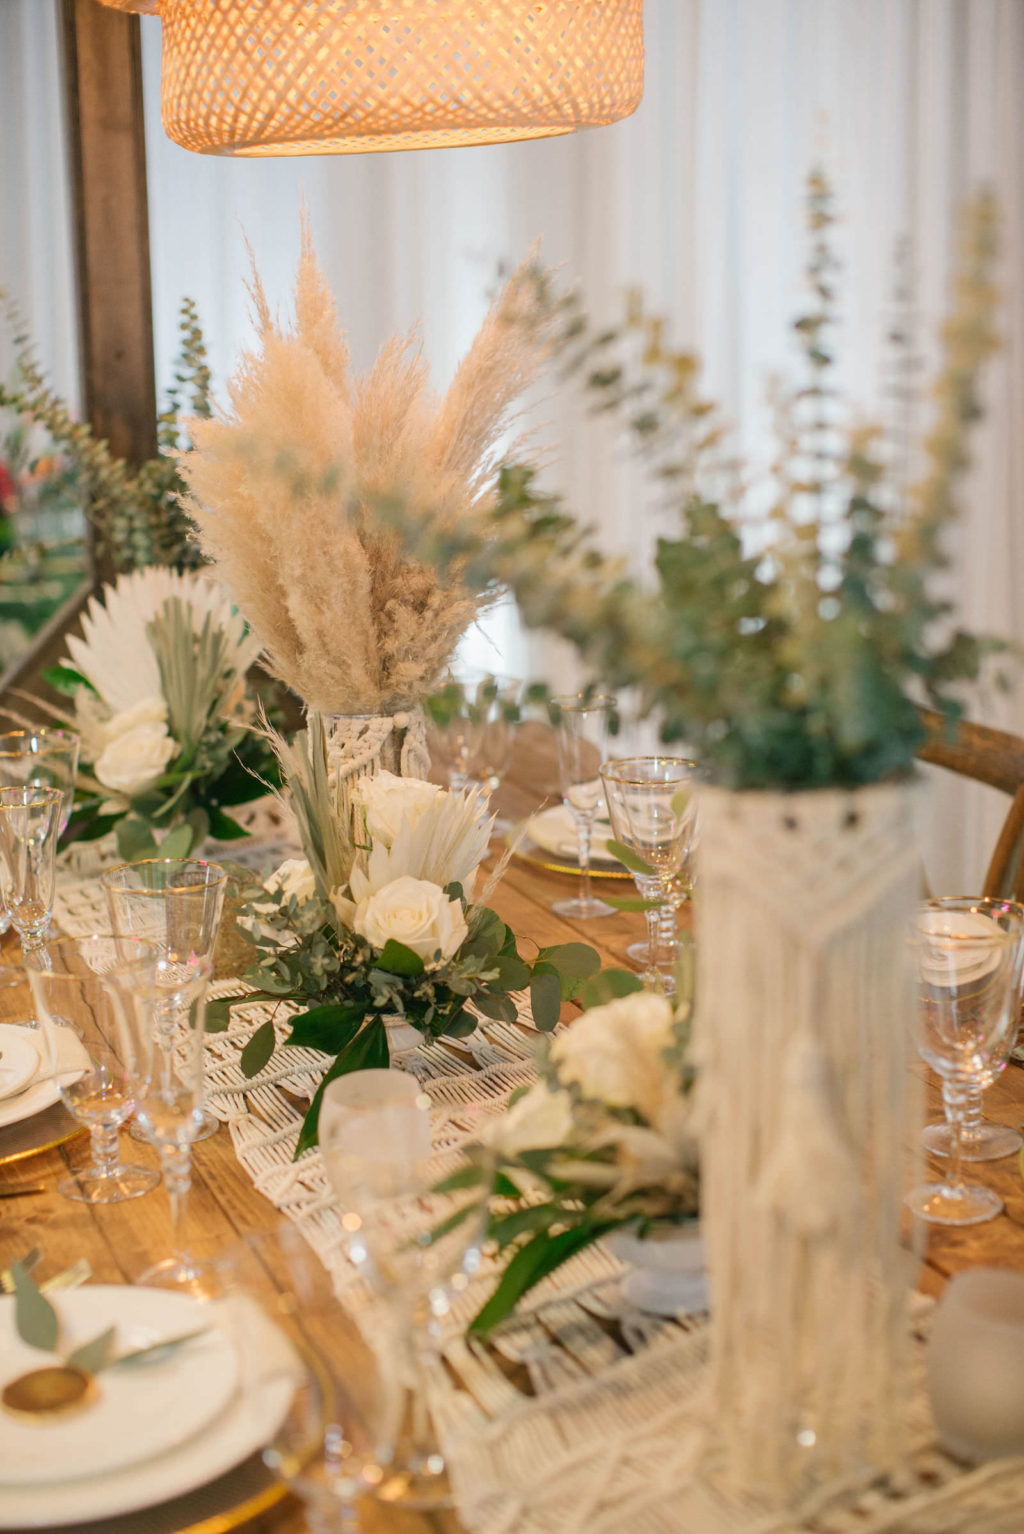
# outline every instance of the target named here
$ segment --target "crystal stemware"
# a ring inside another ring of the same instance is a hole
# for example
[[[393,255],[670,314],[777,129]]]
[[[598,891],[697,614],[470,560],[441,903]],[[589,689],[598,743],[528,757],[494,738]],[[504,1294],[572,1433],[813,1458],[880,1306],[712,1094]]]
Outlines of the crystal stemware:
[[[126,1025],[127,1005],[120,982],[130,976],[136,984],[151,983],[157,956],[151,946],[139,940],[95,935],[82,938],[63,938],[32,948],[26,954],[26,967],[48,1060],[64,1105],[75,1118],[91,1130],[92,1164],[58,1180],[58,1191],[69,1199],[94,1204],[119,1202],[146,1194],[159,1183],[159,1173],[151,1168],[121,1162],[118,1129],[130,1118],[135,1106],[131,1076],[131,1031]]]
[[[137,1120],[145,1139],[157,1148],[170,1201],[173,1233],[173,1254],[144,1272],[139,1283],[180,1290],[202,1298],[217,1290],[206,1266],[194,1257],[189,1247],[186,1218],[191,1179],[191,1149],[202,1121],[205,1019],[208,986],[212,967],[210,959],[187,949],[180,951],[165,946],[157,949],[153,970],[147,975],[131,971],[114,978],[123,993],[130,1087]]]
[[[961,1135],[961,1156],[964,1161],[975,1162],[994,1160],[1018,1153],[1024,1143],[1024,1138],[1013,1126],[994,1123],[984,1118],[982,1112],[983,1093],[992,1085],[1005,1067],[1016,1040],[1014,1029],[1008,1035],[1006,1052],[994,1059],[989,1070],[968,1093],[962,1118]],[[948,1118],[942,1122],[929,1125],[922,1131],[921,1144],[932,1154],[942,1157],[950,1155],[952,1136],[951,1122]],[[966,900],[970,908],[983,913],[1013,910],[1024,922],[1024,905],[988,897],[946,897],[933,903],[946,905],[951,901]],[[1024,961],[1021,962],[1021,982],[1024,990]],[[1019,990],[1017,1004],[1017,1017],[1020,1012],[1021,994]]]
[[[601,765],[601,777],[615,839],[642,858],[652,872],[632,874],[639,892],[646,900],[659,902],[647,907],[648,953],[644,979],[647,988],[672,993],[674,982],[671,964],[662,950],[662,932],[669,912],[674,923],[678,889],[692,845],[696,820],[694,786],[698,771],[695,763],[683,757],[653,756],[614,759]]]
[[[918,915],[912,934],[918,992],[918,1050],[942,1080],[943,1098],[952,1127],[950,1154],[943,1181],[917,1187],[905,1199],[910,1209],[929,1222],[954,1225],[974,1224],[994,1217],[1004,1207],[997,1194],[984,1186],[965,1183],[962,1173],[962,1131],[967,1099],[1008,1051],[1016,1034],[1024,921],[1009,903],[1002,911],[967,898],[926,902]]]
[[[479,1261],[485,1225],[485,1207],[476,1189],[464,1195],[461,1219],[454,1219],[450,1200],[437,1200],[437,1225],[429,1237],[421,1235],[424,1207],[438,1174],[432,1162],[429,1102],[415,1078],[396,1070],[368,1070],[336,1079],[325,1090],[319,1122],[319,1139],[325,1166],[338,1199],[349,1256],[384,1301],[376,1337],[387,1359],[380,1372],[391,1388],[391,1398],[382,1417],[378,1458],[385,1474],[377,1494],[392,1504],[414,1507],[442,1506],[451,1501],[445,1463],[428,1408],[424,1381],[433,1363],[440,1320],[450,1311],[452,1295],[464,1290]]]
[[[63,798],[60,789],[32,786],[0,787],[0,882],[5,910],[19,936],[24,957],[43,944],[50,924],[55,893],[56,857]]]
[[[431,701],[428,734],[431,750],[445,769],[451,788],[478,787],[488,799],[499,786],[511,762],[516,728],[520,718],[520,697],[523,683],[518,679],[474,669],[459,669]],[[502,832],[509,827],[495,820],[495,832]]]
[[[220,865],[199,860],[157,858],[119,866],[105,871],[100,877],[114,931],[147,939],[168,956],[186,954],[212,960],[223,911],[228,875]],[[218,1132],[219,1122],[204,1109],[195,1139],[204,1139]],[[177,1026],[170,1000],[160,1012],[169,1033]],[[134,1138],[145,1138],[138,1122]]]
[[[23,729],[0,734],[0,786],[33,786],[59,789],[63,796],[60,820],[59,834],[63,835],[72,814],[81,739],[73,733],[59,729],[40,727],[36,729]]]
[[[589,919],[611,914],[613,908],[592,895],[590,870],[592,826],[603,800],[600,766],[607,756],[607,745],[617,700],[607,695],[579,695],[554,697],[551,702],[555,723],[560,785],[564,803],[572,815],[576,828],[580,876],[577,896],[554,903],[553,909],[558,914],[575,919]]]

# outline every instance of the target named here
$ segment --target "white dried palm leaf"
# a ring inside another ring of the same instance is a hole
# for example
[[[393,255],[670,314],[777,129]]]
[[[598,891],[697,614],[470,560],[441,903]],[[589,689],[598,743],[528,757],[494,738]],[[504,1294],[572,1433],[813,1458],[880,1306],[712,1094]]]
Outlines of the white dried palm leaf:
[[[413,824],[404,820],[390,847],[377,841],[369,853],[360,855],[352,868],[349,882],[353,901],[359,902],[402,876],[425,880],[444,887],[454,882],[467,886],[488,852],[492,823],[477,789],[442,794],[425,808]]]
[[[82,636],[70,636],[66,645],[71,664],[90,682],[111,713],[120,713],[161,694],[160,667],[146,628],[169,600],[177,597],[189,610],[194,631],[199,633],[207,616],[225,634],[231,670],[243,676],[259,653],[259,640],[247,633],[244,621],[219,583],[196,573],[179,573],[163,567],[149,567],[121,576],[89,601],[81,619]]]

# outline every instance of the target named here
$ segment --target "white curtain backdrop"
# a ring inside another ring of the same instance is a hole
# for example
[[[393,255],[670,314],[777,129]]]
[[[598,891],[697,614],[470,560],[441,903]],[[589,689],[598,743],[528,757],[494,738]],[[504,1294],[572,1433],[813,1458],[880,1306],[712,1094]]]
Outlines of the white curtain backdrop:
[[[674,339],[703,353],[708,391],[723,401],[748,457],[762,462],[769,451],[765,382],[793,362],[791,323],[802,302],[803,188],[808,167],[821,162],[834,182],[841,216],[843,380],[868,413],[879,403],[897,243],[908,245],[920,352],[933,362],[935,329],[945,306],[958,207],[971,187],[985,180],[1001,197],[1005,226],[1005,346],[991,372],[988,416],[955,550],[954,584],[966,623],[1024,641],[1024,432],[1018,430],[1024,413],[1024,0],[646,0],[647,76],[644,104],[630,121],[584,135],[518,145],[400,155],[247,162],[195,157],[168,143],[159,125],[159,22],[143,18],[150,204],[158,384],[167,385],[176,349],[175,309],[186,293],[198,301],[219,386],[250,336],[244,285],[247,235],[273,303],[286,305],[298,247],[298,209],[304,195],[358,366],[367,366],[385,336],[418,323],[437,384],[443,387],[482,317],[499,265],[517,262],[540,236],[544,257],[580,283],[592,313],[617,318],[627,285],[642,285],[649,305],[668,314]],[[631,466],[567,401],[550,398],[537,413],[559,446],[549,474],[607,542],[641,564],[660,523]],[[53,112],[29,54],[12,52],[0,32],[0,177],[24,176],[28,209],[54,195],[52,155],[42,183],[34,160],[50,141],[40,127]],[[946,786],[929,798],[935,816],[929,870],[934,888],[976,887],[1005,800]],[[525,639],[507,611],[475,643],[477,660],[519,675],[571,676],[571,658],[534,636]],[[36,211],[15,228],[0,221],[0,281],[29,284],[33,323],[45,326],[32,286],[45,271],[45,222]],[[0,26],[36,18],[33,48],[45,52],[50,0],[0,0]],[[985,697],[972,704],[972,714],[1024,732],[1024,679],[1011,700]],[[8,137],[12,120],[21,124],[13,172]],[[19,116],[11,113],[10,82],[20,79]]]

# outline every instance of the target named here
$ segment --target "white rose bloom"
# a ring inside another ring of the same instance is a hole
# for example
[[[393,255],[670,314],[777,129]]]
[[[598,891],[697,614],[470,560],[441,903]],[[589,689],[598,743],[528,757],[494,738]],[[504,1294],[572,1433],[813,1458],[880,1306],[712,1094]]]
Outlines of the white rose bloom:
[[[121,736],[145,725],[166,725],[167,717],[167,705],[162,697],[154,696],[142,699],[132,707],[114,715],[103,724],[103,736],[105,744],[110,744]]]
[[[585,1098],[621,1108],[635,1108],[651,1123],[661,1111],[665,1091],[669,1088],[662,1053],[673,1041],[671,1005],[665,997],[646,993],[637,993],[588,1010],[553,1041],[549,1055],[557,1067],[560,1081],[577,1084]]]
[[[468,930],[460,901],[449,898],[437,884],[403,875],[357,903],[352,920],[353,929],[378,949],[383,949],[389,938],[402,943],[429,964],[439,951],[442,960],[449,958],[467,937]]]
[[[487,1126],[484,1138],[499,1156],[515,1157],[528,1150],[557,1148],[563,1146],[571,1135],[574,1123],[571,1102],[566,1092],[550,1090],[546,1083],[538,1082],[506,1112]]]
[[[352,789],[352,799],[365,810],[367,827],[372,840],[390,848],[405,821],[410,828],[414,827],[425,811],[445,793],[440,787],[420,779],[397,776],[383,769],[375,775],[361,778]]]
[[[294,897],[301,903],[313,898],[316,893],[316,882],[309,862],[305,859],[287,859],[265,879],[264,886],[268,893],[285,898]]]
[[[179,749],[176,741],[167,734],[166,724],[153,722],[139,725],[121,734],[107,745],[95,765],[95,776],[104,787],[130,797],[144,790],[159,778]]]

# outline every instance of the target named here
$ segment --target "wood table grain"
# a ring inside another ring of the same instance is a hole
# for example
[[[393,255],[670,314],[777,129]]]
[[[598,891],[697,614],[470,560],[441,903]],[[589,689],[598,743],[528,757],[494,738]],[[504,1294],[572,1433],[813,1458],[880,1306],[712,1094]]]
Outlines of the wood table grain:
[[[169,1252],[171,1236],[168,1206],[162,1191],[119,1205],[94,1208],[67,1201],[54,1191],[58,1175],[84,1160],[88,1142],[83,1138],[0,1169],[0,1189],[43,1186],[44,1194],[0,1201],[0,1269],[35,1244],[46,1254],[36,1273],[43,1278],[83,1256],[90,1262],[96,1283],[132,1283],[145,1268]],[[571,923],[552,914],[551,903],[573,890],[574,880],[513,858],[495,895],[494,905],[522,938],[524,946],[579,939],[598,947],[606,963],[627,966],[626,946],[643,934],[643,917],[617,914],[591,922]],[[272,1227],[278,1220],[273,1206],[258,1193],[235,1158],[229,1134],[225,1128],[194,1148],[194,1178],[190,1206],[191,1243],[199,1256],[220,1253],[248,1233]],[[937,1294],[949,1273],[984,1262],[1024,1270],[1024,1187],[1015,1158],[970,1167],[970,1176],[993,1187],[1005,1202],[1005,1213],[985,1224],[959,1229],[930,1228],[918,1285],[928,1293]],[[500,809],[514,818],[522,818],[544,802],[558,802],[549,743],[541,728],[522,729],[513,774],[500,793]],[[461,1527],[452,1515],[404,1515],[367,1506],[362,1524],[372,1534],[425,1534],[429,1530],[452,1534]],[[1024,1069],[1011,1064],[985,1098],[986,1116],[1017,1127],[1024,1116]],[[250,1534],[301,1534],[308,1526],[301,1509],[290,1500],[245,1525]],[[0,1021],[26,1016],[30,1005],[27,986],[0,990]],[[132,1141],[132,1157],[155,1165],[154,1151]],[[358,1346],[339,1323],[340,1357]],[[929,1107],[934,1118],[942,1114],[939,1094],[929,1085]],[[8,939],[3,957],[17,958]],[[495,843],[492,858],[503,850]]]

